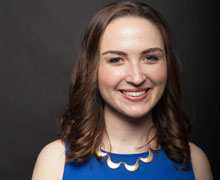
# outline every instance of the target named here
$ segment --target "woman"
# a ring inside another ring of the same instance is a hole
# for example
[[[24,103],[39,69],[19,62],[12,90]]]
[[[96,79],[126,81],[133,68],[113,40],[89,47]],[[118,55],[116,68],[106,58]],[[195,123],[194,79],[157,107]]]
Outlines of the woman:
[[[60,121],[61,130],[60,135],[61,139],[51,143],[42,150],[37,160],[32,179],[37,180],[45,179],[49,180],[87,179],[119,179],[123,178],[130,179],[190,179],[209,180],[213,179],[208,159],[200,148],[189,142],[190,122],[181,108],[181,93],[178,75],[178,65],[166,24],[160,14],[146,4],[126,1],[113,4],[104,7],[92,18],[86,30],[80,49],[79,56],[73,70],[69,106],[68,111],[61,116]]]

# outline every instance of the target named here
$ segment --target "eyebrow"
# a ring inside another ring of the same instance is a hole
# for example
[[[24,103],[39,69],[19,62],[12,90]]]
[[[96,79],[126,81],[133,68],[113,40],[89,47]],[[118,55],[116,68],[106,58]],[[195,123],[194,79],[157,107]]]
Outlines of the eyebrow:
[[[127,53],[126,53],[122,51],[112,50],[108,50],[110,51],[107,51],[101,54],[103,55],[110,54],[114,54],[123,56],[127,56]],[[161,48],[157,47],[153,48],[151,48],[144,50],[140,53],[142,55],[153,52],[158,51],[163,52],[163,50]]]

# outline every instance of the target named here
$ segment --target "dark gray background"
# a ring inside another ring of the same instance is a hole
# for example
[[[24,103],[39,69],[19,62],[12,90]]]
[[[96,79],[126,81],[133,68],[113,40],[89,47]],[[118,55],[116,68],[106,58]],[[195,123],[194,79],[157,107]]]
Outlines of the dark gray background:
[[[67,105],[68,89],[72,67],[77,53],[77,49],[85,27],[91,17],[99,8],[108,3],[114,1],[102,0],[25,0],[0,0],[0,83],[1,87],[0,100],[0,153],[1,157],[0,166],[0,179],[3,180],[15,179],[19,180],[30,179],[36,158],[43,146],[57,138],[56,136],[58,132],[57,118],[65,109]],[[219,114],[219,82],[217,72],[219,69],[219,61],[217,53],[217,21],[216,4],[210,1],[193,0],[145,0],[151,5],[162,13],[172,30],[176,40],[176,49],[183,64],[183,85],[184,97],[189,114],[194,118],[192,136],[191,140],[205,151],[211,163],[214,174],[217,180],[220,174],[217,171],[217,138]]]

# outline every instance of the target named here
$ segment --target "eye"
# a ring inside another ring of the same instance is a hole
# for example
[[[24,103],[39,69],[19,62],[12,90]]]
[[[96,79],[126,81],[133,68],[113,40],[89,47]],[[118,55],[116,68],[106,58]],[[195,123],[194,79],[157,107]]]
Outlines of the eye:
[[[116,58],[112,58],[108,61],[111,63],[118,63],[123,59],[118,57]]]
[[[150,61],[154,61],[158,59],[157,56],[149,55],[145,57],[145,60]]]

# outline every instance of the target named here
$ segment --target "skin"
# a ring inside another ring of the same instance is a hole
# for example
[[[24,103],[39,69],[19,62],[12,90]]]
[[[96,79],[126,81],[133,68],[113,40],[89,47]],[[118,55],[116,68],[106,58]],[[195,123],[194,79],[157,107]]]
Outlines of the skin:
[[[115,20],[108,25],[102,37],[100,44],[100,62],[98,75],[99,89],[102,96],[106,103],[104,110],[104,114],[107,132],[103,138],[103,148],[108,151],[110,147],[109,139],[112,146],[112,151],[118,153],[134,153],[142,151],[146,151],[146,149],[136,149],[143,144],[149,139],[144,139],[152,124],[151,110],[159,100],[164,90],[167,76],[166,60],[164,54],[163,42],[160,34],[157,28],[147,20],[141,18],[131,17],[124,17]],[[32,180],[61,180],[63,173],[65,161],[65,147],[61,140],[57,140],[45,146],[38,156],[33,173]],[[196,180],[211,180],[213,179],[209,162],[204,152],[196,145],[189,143],[191,152],[192,165]],[[151,88],[149,95],[140,101],[135,102],[127,99],[121,94],[120,90],[145,88],[147,87]],[[156,54],[161,58],[158,61],[149,63],[147,57],[149,53],[142,56],[139,54],[148,48],[159,47],[163,51],[155,51],[149,55]],[[103,53],[110,50],[115,50],[124,52],[128,55],[121,56],[110,53]],[[113,59],[118,63],[109,63],[109,59],[116,58],[120,57],[122,60]],[[148,135],[152,136],[153,132]]]
[[[110,23],[106,29],[101,39],[100,48],[100,63],[98,77],[99,91],[106,103],[106,112],[110,108],[112,108],[120,113],[133,119],[140,118],[145,118],[145,117],[155,105],[158,101],[163,93],[166,84],[167,74],[166,60],[164,47],[162,38],[160,33],[154,25],[144,19],[139,19],[129,17],[131,18],[121,18]],[[141,101],[135,102],[125,99],[120,90],[124,90],[128,89],[137,90],[141,88],[146,88],[148,87],[152,89],[148,97]],[[146,50],[155,48],[154,52],[142,54],[141,53]],[[112,51],[118,51],[127,55],[122,55],[115,52],[109,52]],[[121,26],[121,29],[117,28]]]
[[[101,39],[100,46],[100,54],[99,52],[100,62],[98,76],[99,91],[105,102],[104,113],[107,134],[103,141],[106,150],[109,150],[111,145],[111,151],[118,153],[136,153],[139,146],[143,146],[147,142],[146,135],[152,125],[151,110],[157,103],[163,94],[167,79],[167,66],[163,40],[161,34],[155,25],[145,19],[132,17],[124,17],[111,22],[106,29]],[[122,91],[138,91],[149,88],[150,88],[147,97],[139,101],[134,101],[135,98],[129,99],[123,96]],[[147,147],[146,146],[140,151],[146,151]],[[106,140],[108,135],[110,142]]]

